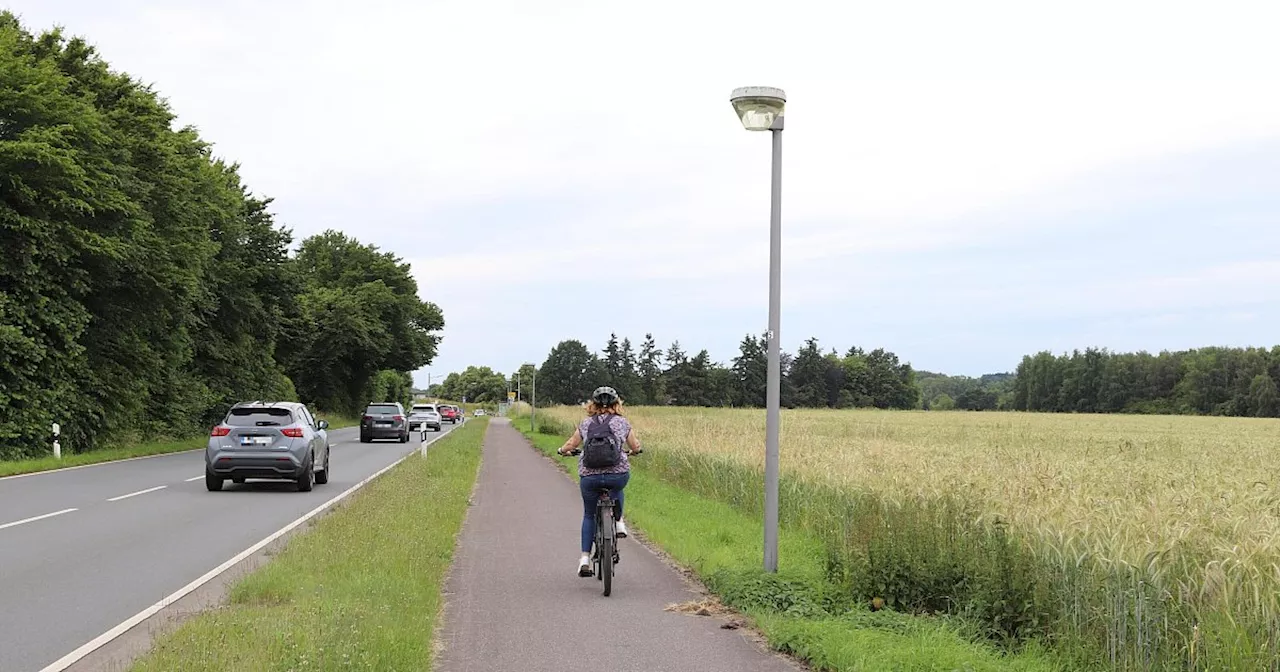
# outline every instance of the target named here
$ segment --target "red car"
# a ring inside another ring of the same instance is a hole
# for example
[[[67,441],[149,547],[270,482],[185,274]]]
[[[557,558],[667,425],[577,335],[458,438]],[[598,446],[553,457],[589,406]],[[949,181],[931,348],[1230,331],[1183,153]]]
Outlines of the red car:
[[[442,420],[450,422],[452,424],[456,424],[458,420],[459,414],[458,410],[456,407],[448,405],[443,405],[439,407]]]

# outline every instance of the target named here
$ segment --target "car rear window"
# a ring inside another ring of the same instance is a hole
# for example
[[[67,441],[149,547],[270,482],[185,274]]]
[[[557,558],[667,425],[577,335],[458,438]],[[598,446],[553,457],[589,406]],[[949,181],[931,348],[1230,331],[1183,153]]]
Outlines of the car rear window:
[[[395,414],[399,412],[399,409],[393,405],[387,405],[373,404],[368,407],[365,414]]]
[[[226,424],[241,427],[266,426],[280,426],[293,424],[294,419],[290,410],[286,408],[233,408],[226,419]]]
[[[417,412],[433,412],[437,410],[434,406],[426,405],[417,405],[412,407],[412,411]]]

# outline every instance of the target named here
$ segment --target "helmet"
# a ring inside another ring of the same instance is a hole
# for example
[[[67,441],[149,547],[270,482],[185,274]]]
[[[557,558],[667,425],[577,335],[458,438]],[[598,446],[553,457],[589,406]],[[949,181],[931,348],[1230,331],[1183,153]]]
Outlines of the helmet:
[[[607,386],[601,386],[592,393],[591,400],[595,402],[598,406],[610,406],[616,403],[620,400],[617,392],[614,388]]]

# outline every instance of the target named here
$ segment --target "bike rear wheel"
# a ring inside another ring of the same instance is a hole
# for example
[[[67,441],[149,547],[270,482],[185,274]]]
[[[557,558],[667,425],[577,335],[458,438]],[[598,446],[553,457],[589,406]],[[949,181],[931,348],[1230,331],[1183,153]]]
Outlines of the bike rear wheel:
[[[603,596],[610,596],[614,571],[614,564],[613,560],[615,552],[614,547],[615,541],[614,530],[613,510],[611,506],[601,507],[600,523],[598,527],[598,551],[600,576],[603,583]]]

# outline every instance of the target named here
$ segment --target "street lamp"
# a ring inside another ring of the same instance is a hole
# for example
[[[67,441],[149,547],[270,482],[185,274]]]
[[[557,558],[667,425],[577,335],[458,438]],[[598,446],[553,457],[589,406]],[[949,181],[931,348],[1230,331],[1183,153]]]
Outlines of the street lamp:
[[[523,366],[530,366],[532,373],[532,377],[531,382],[532,386],[531,393],[531,402],[530,429],[531,433],[535,431],[536,396],[536,368],[531,362],[526,362]]]
[[[769,87],[743,87],[732,91],[730,101],[744,127],[750,131],[772,131],[771,215],[770,222],[769,320],[767,358],[764,552],[764,564],[766,572],[776,572],[778,564],[778,504],[780,399],[780,259],[781,237],[780,203],[781,199],[781,145],[786,97],[781,89]]]

